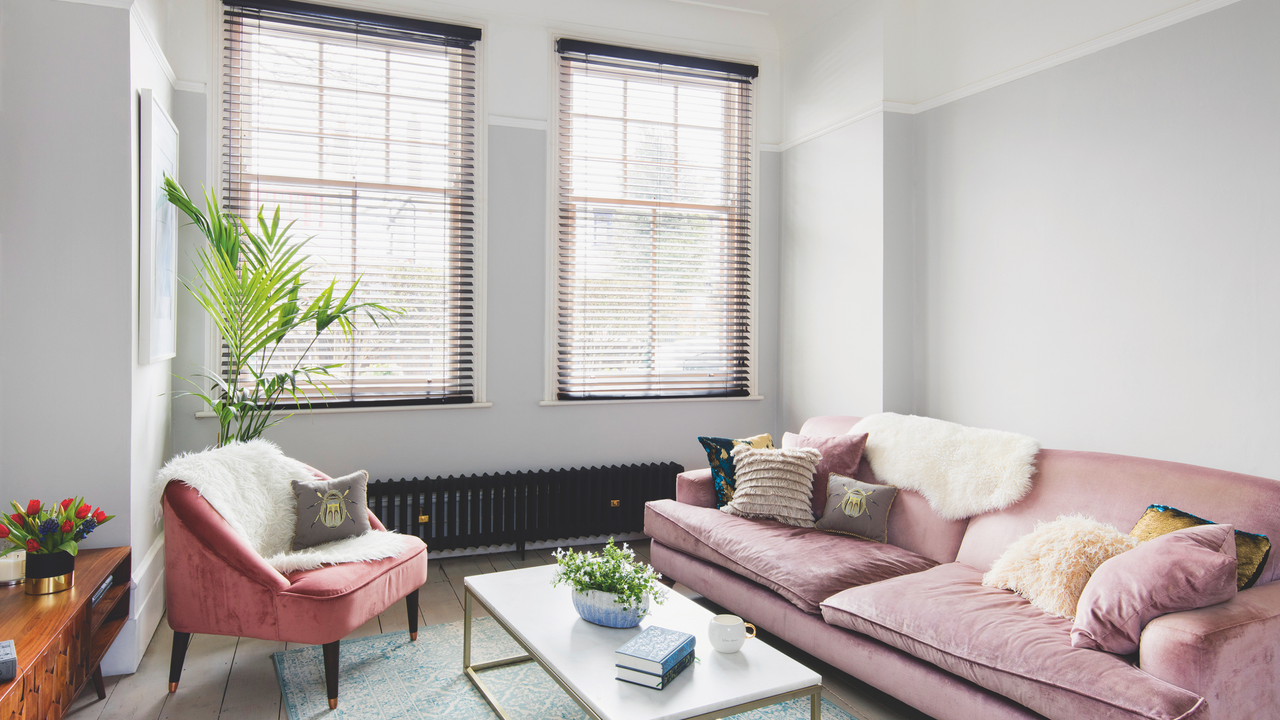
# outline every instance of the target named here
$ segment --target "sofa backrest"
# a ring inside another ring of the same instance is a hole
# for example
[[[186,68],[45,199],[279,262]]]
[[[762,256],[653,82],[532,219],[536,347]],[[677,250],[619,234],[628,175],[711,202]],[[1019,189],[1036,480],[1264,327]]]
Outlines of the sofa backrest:
[[[888,518],[888,542],[941,563],[948,563],[956,560],[968,521],[964,520],[955,521],[941,518],[930,506],[922,495],[908,490],[899,490]],[[819,416],[807,420],[799,434],[811,437],[828,437],[846,434],[862,418],[851,416]],[[856,480],[881,485],[864,456],[856,474]]]
[[[1050,521],[1063,514],[1081,513],[1127,533],[1151,504],[1167,505],[1211,521],[1232,524],[1239,530],[1267,535],[1273,544],[1280,542],[1280,481],[1177,463],[1101,453],[1045,449],[1039,453],[1031,491],[1013,507],[970,518],[956,560],[986,572],[1012,541],[1032,530],[1037,521]],[[1257,584],[1269,582],[1277,577],[1280,550],[1272,552]]]

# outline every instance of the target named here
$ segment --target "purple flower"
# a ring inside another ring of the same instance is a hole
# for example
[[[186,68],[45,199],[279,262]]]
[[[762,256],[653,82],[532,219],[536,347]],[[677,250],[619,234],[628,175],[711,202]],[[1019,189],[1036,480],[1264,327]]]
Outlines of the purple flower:
[[[38,530],[41,536],[43,537],[58,531],[59,527],[59,523],[56,519],[50,518],[44,521],[39,525]]]
[[[97,522],[92,516],[84,520],[84,521],[73,539],[77,542],[84,539],[89,534],[93,532],[96,528]]]

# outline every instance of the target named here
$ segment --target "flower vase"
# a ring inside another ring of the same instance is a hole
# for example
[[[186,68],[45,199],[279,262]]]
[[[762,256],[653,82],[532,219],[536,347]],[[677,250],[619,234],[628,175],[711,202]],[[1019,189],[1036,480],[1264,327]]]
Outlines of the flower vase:
[[[639,606],[626,609],[615,601],[618,596],[613,593],[595,590],[584,592],[574,591],[572,595],[575,609],[583,619],[594,624],[614,628],[634,628],[648,612],[650,596],[645,594]]]
[[[26,558],[25,581],[25,591],[27,595],[46,595],[69,590],[73,586],[75,557],[64,551],[50,553],[28,553]]]

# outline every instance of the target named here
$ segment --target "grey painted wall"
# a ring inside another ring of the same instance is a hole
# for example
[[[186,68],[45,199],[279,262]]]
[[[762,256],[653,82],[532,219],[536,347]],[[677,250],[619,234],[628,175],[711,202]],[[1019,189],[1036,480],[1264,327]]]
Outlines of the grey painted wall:
[[[77,493],[119,516],[86,541],[88,547],[123,545],[130,543],[131,412],[136,341],[133,337],[135,239],[132,232],[130,31],[128,10],[43,0],[4,0],[0,12],[0,338],[0,498],[52,502]]]
[[[427,476],[619,463],[674,460],[690,467],[706,466],[706,459],[695,437],[706,434],[738,436],[777,431],[778,184],[780,164],[776,153],[762,153],[759,172],[758,381],[763,400],[647,403],[541,407],[547,361],[545,301],[547,289],[548,142],[545,131],[494,126],[488,127],[487,370],[489,408],[416,410],[296,416],[266,434],[289,453],[335,475],[366,468],[373,478]],[[187,398],[174,402],[176,450],[199,450],[213,441],[214,419],[194,419],[198,404]],[[181,339],[175,372],[186,373],[203,358],[202,318],[190,302],[180,307]],[[195,101],[178,92],[184,147],[203,131],[202,122],[181,108]],[[195,178],[184,170],[189,190]]]
[[[1280,172],[1280,43],[1280,3],[1269,0],[1244,1],[915,117],[917,145],[923,376],[917,390],[925,413],[964,423],[1024,432],[1039,437],[1047,446],[1107,451],[1176,460],[1280,478],[1280,322]]]

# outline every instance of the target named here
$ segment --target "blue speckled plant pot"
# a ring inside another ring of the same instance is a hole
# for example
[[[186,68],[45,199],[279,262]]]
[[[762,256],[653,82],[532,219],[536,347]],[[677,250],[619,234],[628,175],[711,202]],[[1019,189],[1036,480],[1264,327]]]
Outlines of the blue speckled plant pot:
[[[584,593],[574,591],[572,596],[575,609],[583,619],[594,624],[614,628],[634,628],[647,613],[650,597],[646,593],[640,606],[624,610],[622,606],[615,602],[617,596],[613,593],[591,590]]]

